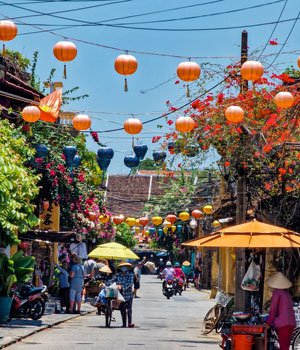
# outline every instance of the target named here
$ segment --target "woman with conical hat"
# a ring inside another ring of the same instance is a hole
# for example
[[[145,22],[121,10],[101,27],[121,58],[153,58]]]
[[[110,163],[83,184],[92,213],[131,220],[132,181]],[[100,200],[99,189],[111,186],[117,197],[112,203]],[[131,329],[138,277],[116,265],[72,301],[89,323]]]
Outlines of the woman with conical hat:
[[[293,331],[296,326],[296,322],[293,307],[293,303],[292,298],[288,291],[288,289],[292,286],[292,282],[280,272],[277,272],[268,279],[267,282],[268,286],[272,288],[273,290],[270,309],[269,316],[266,322],[268,325],[273,327],[276,331],[278,335],[280,350],[289,350],[290,343],[292,338]]]

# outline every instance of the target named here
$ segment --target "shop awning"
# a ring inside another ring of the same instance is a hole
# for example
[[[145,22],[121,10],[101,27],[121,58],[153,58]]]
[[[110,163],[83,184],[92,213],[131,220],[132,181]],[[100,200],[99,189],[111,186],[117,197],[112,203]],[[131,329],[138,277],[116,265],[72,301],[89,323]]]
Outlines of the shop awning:
[[[52,242],[60,242],[71,243],[75,243],[80,242],[76,239],[76,235],[77,235],[75,231],[54,231],[36,230],[32,230],[25,233],[19,234],[19,239],[22,240],[38,240]]]

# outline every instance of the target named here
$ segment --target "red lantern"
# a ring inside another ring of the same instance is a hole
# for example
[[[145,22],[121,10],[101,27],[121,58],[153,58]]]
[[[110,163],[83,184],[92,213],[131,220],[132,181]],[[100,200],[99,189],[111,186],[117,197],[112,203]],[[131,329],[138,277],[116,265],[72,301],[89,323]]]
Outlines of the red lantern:
[[[257,61],[246,61],[241,67],[241,72],[242,78],[246,80],[255,81],[261,78],[264,72],[264,69],[261,63]]]
[[[177,218],[176,215],[170,214],[168,216],[167,214],[166,220],[169,221],[172,225],[176,222]]]
[[[91,221],[95,221],[96,219],[96,213],[92,212],[89,212],[88,215],[89,220]]]
[[[117,225],[118,225],[124,222],[124,216],[114,216],[113,218],[113,222]]]
[[[86,130],[90,128],[91,126],[91,120],[89,116],[81,114],[79,114],[74,117],[72,121],[74,129],[81,131],[82,130]]]
[[[194,120],[190,117],[186,116],[188,117],[180,116],[182,117],[178,117],[175,124],[176,130],[184,133],[189,132],[193,130],[195,126]]]
[[[201,70],[199,65],[195,62],[194,62],[186,61],[188,62],[183,62],[178,65],[177,70],[177,75],[180,79],[184,81],[189,82],[197,80],[200,76]],[[187,84],[186,91],[186,96],[190,98],[190,94],[189,87]]]
[[[133,118],[128,118],[124,123],[124,130],[129,134],[133,134],[131,135],[137,134],[141,132],[143,128],[143,124],[142,123],[139,119]]]
[[[122,54],[124,55],[119,55],[116,59],[114,63],[114,65],[116,72],[122,75],[126,76],[135,73],[138,67],[138,63],[134,56],[130,55],[126,55]],[[125,80],[124,91],[128,91],[127,79],[125,77]]]
[[[242,121],[244,117],[244,111],[241,107],[237,106],[231,106],[227,108],[225,112],[225,116],[227,120],[234,123],[238,123]]]
[[[57,60],[64,62],[68,62],[74,60],[77,55],[77,49],[74,43],[73,43],[69,41],[61,41],[57,43],[56,43],[54,47],[53,48],[53,53]],[[64,66],[64,78],[66,78],[66,63]]]
[[[193,210],[192,213],[193,218],[198,219],[199,219],[203,217],[203,213],[199,210],[195,209],[197,210]]]
[[[294,102],[294,96],[289,92],[280,92],[278,93],[277,93],[274,99],[275,104],[279,107],[284,109],[292,107],[292,106]]]
[[[144,227],[145,226],[149,223],[149,219],[147,217],[143,217],[138,219],[140,225]]]
[[[21,113],[23,119],[27,122],[33,123],[40,119],[40,115],[41,115],[40,109],[36,106],[28,106],[24,108]]]

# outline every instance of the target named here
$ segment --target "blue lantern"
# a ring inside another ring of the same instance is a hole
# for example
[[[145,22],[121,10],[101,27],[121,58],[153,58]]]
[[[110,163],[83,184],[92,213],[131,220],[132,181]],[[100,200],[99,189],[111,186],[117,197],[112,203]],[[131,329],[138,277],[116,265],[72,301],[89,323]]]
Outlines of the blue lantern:
[[[134,168],[138,166],[139,165],[139,161],[137,157],[132,155],[128,155],[124,157],[124,162],[125,166],[129,167],[130,168]]]
[[[154,228],[149,228],[149,233],[152,235],[154,235],[156,231],[156,229]]]
[[[183,226],[181,225],[177,225],[177,232],[180,233],[182,232]]]
[[[143,144],[144,145],[135,145],[133,148],[134,152],[136,156],[139,161],[143,160],[148,150],[148,146]]]
[[[97,157],[97,158],[102,159],[106,159],[111,160],[113,158],[114,154],[114,152],[112,148],[107,147],[103,147],[99,149],[98,148]]]
[[[77,155],[76,155],[73,160],[73,167],[78,168],[81,162],[81,157]]]
[[[67,167],[72,167],[74,158],[77,152],[77,150],[76,146],[65,146],[63,150],[63,153],[65,157],[65,160]]]
[[[158,229],[158,233],[159,237],[162,237],[163,235],[163,230],[162,229]]]
[[[162,151],[154,151],[152,155],[153,155],[153,160],[157,163],[163,163],[166,157],[166,153]]]
[[[45,159],[47,156],[48,152],[48,148],[43,144],[39,144],[35,145],[36,154],[36,158],[40,158]]]
[[[103,159],[103,158],[101,159],[97,157],[97,162],[100,169],[104,172],[106,172],[110,164],[111,160],[109,159]]]

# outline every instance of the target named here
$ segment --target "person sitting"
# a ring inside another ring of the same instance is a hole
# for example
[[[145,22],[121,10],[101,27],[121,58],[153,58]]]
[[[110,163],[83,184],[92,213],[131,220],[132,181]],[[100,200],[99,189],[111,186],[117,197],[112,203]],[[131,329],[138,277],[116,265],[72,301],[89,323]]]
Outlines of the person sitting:
[[[185,280],[185,275],[181,267],[180,268],[180,263],[178,262],[176,262],[174,266],[174,270],[175,278],[179,281],[183,283]]]
[[[173,267],[172,268],[172,264],[169,260],[168,262],[167,260],[166,267],[162,272],[162,276],[164,280],[163,283],[163,289],[164,289],[166,284],[166,280],[171,280],[173,281],[175,277],[175,271]]]

